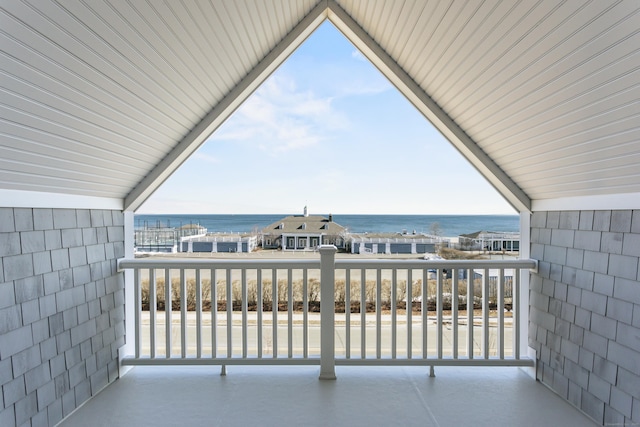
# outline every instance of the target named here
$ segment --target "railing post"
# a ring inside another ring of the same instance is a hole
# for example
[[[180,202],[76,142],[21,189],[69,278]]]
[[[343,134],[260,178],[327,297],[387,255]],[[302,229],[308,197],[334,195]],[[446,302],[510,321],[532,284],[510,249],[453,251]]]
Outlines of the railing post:
[[[335,380],[335,305],[335,255],[337,248],[332,245],[321,245],[319,249],[321,262],[320,316],[321,320],[321,340],[320,347],[321,355],[320,359],[321,365],[319,380]]]

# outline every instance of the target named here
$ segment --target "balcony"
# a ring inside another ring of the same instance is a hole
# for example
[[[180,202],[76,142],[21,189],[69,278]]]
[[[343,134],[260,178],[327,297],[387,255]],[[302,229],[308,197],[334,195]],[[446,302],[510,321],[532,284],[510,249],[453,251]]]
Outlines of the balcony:
[[[248,423],[263,425],[453,425],[590,425],[590,421],[523,371],[535,369],[526,347],[526,304],[522,292],[521,274],[536,266],[534,260],[482,261],[335,259],[334,247],[321,247],[319,258],[300,260],[176,259],[163,261],[148,259],[120,260],[119,268],[133,270],[134,337],[131,354],[122,356],[122,365],[135,368],[67,419],[63,426],[85,425],[102,419],[105,425],[166,425],[185,424],[244,425]]]
[[[377,426],[384,425],[457,427],[462,426],[544,426],[583,427],[596,425],[568,403],[517,368],[465,367],[442,367],[437,369],[437,378],[428,377],[428,370],[418,367],[337,367],[337,381],[318,381],[318,367],[304,366],[236,366],[228,368],[226,376],[219,376],[216,368],[198,366],[137,366],[129,373],[108,387],[65,420],[59,427],[92,426],[201,426],[273,426],[301,425],[306,426]]]

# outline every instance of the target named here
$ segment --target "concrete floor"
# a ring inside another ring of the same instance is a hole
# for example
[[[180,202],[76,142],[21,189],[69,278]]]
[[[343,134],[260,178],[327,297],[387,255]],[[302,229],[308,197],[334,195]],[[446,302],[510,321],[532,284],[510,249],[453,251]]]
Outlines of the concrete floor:
[[[588,426],[596,424],[518,368],[436,367],[436,378],[429,378],[427,368],[403,367],[336,367],[337,381],[318,381],[319,367],[299,366],[227,367],[227,376],[220,376],[220,367],[136,367],[83,406],[60,424],[64,427],[83,426],[375,426],[546,426]]]

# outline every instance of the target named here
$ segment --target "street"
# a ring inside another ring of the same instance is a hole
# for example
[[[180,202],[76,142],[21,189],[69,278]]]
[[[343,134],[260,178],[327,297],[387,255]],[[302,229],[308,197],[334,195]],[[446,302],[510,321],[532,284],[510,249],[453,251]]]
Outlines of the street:
[[[291,336],[291,350],[293,357],[303,357],[303,313],[293,313],[290,332],[287,312],[278,312],[277,343],[277,354],[278,358],[289,357],[289,332]],[[347,338],[346,317],[344,313],[336,314],[335,340],[336,358],[344,358],[347,353],[347,340],[350,340],[350,358],[361,358],[362,334],[360,313],[351,314],[350,319],[349,337]],[[320,357],[320,317],[318,313],[308,313],[308,356]],[[272,358],[274,353],[274,344],[272,312],[264,312],[262,324],[262,358]],[[258,330],[257,313],[250,311],[247,315],[246,340],[248,357],[258,357]],[[375,358],[377,345],[376,338],[377,333],[375,313],[367,313],[365,325],[365,358]],[[392,323],[390,314],[383,314],[381,318],[380,331],[381,357],[388,358],[392,356]],[[231,329],[232,357],[243,357],[243,338],[242,317],[240,312],[234,312]],[[407,358],[407,316],[403,314],[397,316],[396,329],[396,358]],[[422,318],[418,314],[411,317],[411,358],[422,358]],[[227,357],[227,314],[219,311],[216,326],[217,357]],[[187,312],[186,333],[187,357],[195,357],[197,353],[197,339],[196,316],[195,312]],[[211,357],[212,330],[211,325],[211,312],[204,312],[202,316],[201,338],[202,357]],[[427,349],[429,357],[435,357],[437,353],[438,326],[436,317],[429,316],[427,323]],[[156,357],[165,357],[165,312],[158,312],[156,318]],[[180,312],[173,312],[171,320],[172,355],[177,356],[181,355],[181,341]],[[454,334],[450,317],[444,317],[442,330],[443,350],[443,357],[452,357]],[[148,356],[150,352],[150,327],[149,312],[142,312],[142,337],[141,348],[142,356]],[[467,316],[459,319],[458,332],[458,350],[460,356],[467,356]],[[474,355],[478,356],[482,354],[483,333],[480,320],[477,316],[474,320],[473,339]],[[497,337],[497,321],[494,317],[490,320],[489,335],[490,356],[496,355]],[[504,334],[505,340],[505,354],[510,356],[512,345],[512,318],[506,318]]]

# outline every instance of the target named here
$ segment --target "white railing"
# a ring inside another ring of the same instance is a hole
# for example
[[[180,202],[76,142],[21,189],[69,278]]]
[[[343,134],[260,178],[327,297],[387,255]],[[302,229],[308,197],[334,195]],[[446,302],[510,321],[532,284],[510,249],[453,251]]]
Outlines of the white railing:
[[[521,336],[521,323],[527,308],[520,305],[520,271],[536,267],[534,260],[481,260],[467,261],[431,260],[335,259],[335,246],[320,247],[320,258],[311,260],[141,259],[121,259],[119,269],[133,269],[135,296],[135,354],[125,357],[122,363],[131,365],[168,364],[214,364],[223,366],[234,364],[321,364],[321,378],[335,378],[334,365],[418,365],[431,366],[453,365],[531,366],[534,362],[523,355],[527,337]]]

